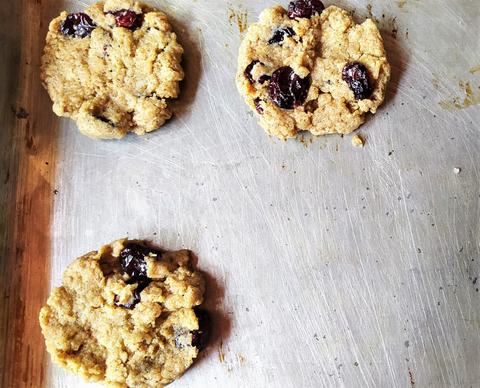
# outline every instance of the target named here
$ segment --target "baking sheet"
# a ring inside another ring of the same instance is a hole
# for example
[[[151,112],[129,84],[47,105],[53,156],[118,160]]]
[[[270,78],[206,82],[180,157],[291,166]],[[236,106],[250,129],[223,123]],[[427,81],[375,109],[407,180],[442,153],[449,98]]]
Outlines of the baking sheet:
[[[198,254],[198,266],[209,275],[208,308],[216,313],[214,341],[198,362],[172,387],[480,387],[480,306],[478,293],[480,225],[480,127],[480,5],[477,0],[324,1],[354,10],[358,22],[370,15],[379,21],[393,71],[386,103],[359,131],[366,140],[364,149],[352,148],[350,136],[300,139],[284,142],[266,136],[236,91],[234,83],[238,47],[246,25],[256,20],[261,10],[277,1],[149,1],[169,14],[185,50],[186,79],[174,118],[163,129],[143,137],[132,136],[120,141],[94,141],[80,135],[70,121],[55,118],[34,70],[5,63],[6,78],[17,77],[22,88],[15,100],[15,114],[24,106],[29,118],[8,117],[6,96],[2,120],[10,139],[22,152],[5,152],[19,179],[5,191],[5,212],[15,225],[11,234],[5,233],[5,252],[12,252],[21,237],[27,252],[47,238],[49,243],[40,250],[48,260],[47,271],[45,290],[60,282],[61,274],[72,259],[118,237],[147,238],[169,249],[190,248]],[[35,380],[48,387],[94,387],[48,363],[41,369],[43,346],[38,338],[27,346],[16,344],[18,366],[27,372],[16,377],[5,368],[2,381],[28,385]],[[42,46],[48,18],[28,26],[23,10],[28,8],[30,22],[38,9],[44,19],[64,10],[81,10],[94,1],[46,1],[18,3],[15,15],[24,22],[15,28],[30,36],[28,51],[34,62]],[[38,191],[28,190],[30,179],[46,178],[49,202],[28,211],[22,196],[38,202]],[[43,296],[35,298],[33,289],[25,288],[22,295],[32,321]],[[17,313],[19,338],[29,339],[21,324],[28,316]],[[8,205],[12,200],[26,223],[22,228]],[[2,37],[23,41],[2,25]],[[36,153],[28,152],[28,133],[36,146]],[[11,278],[6,271],[9,254],[1,271],[4,279]],[[35,363],[24,352],[38,355]],[[8,316],[1,321],[8,333]],[[0,359],[8,367],[11,356]],[[48,160],[48,171],[38,167]]]

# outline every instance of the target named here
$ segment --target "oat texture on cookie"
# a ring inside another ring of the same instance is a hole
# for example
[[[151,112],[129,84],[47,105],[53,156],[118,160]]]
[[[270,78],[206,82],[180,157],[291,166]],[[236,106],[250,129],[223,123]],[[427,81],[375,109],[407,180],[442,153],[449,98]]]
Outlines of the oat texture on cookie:
[[[53,111],[60,116],[72,118],[82,133],[92,138],[109,139],[118,139],[131,132],[141,135],[159,128],[170,118],[169,100],[179,96],[179,82],[185,77],[180,63],[183,50],[165,14],[133,0],[107,0],[93,5],[83,12],[71,13],[63,12],[50,23],[41,68],[41,79],[53,102]]]
[[[109,386],[142,388],[161,387],[180,377],[192,363],[207,343],[209,322],[208,313],[198,307],[203,301],[205,283],[203,275],[192,267],[190,251],[185,250],[170,252],[154,249],[138,241],[119,240],[77,259],[65,270],[61,286],[53,290],[46,304],[40,311],[40,323],[48,351],[54,362],[88,380],[101,382]]]
[[[295,137],[301,131],[310,131],[314,136],[335,133],[348,134],[364,123],[367,112],[375,113],[384,100],[386,87],[391,74],[379,29],[370,18],[357,25],[348,12],[336,6],[325,7],[320,0],[297,0],[291,2],[287,9],[277,6],[266,9],[260,15],[258,22],[250,26],[240,46],[236,81],[238,90],[250,108],[258,113],[259,123],[268,133],[283,139]]]

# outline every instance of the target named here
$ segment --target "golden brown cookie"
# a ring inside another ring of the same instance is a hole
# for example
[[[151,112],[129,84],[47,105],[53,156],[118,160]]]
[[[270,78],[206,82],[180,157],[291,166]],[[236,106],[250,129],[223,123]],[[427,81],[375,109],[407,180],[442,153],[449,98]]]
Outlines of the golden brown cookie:
[[[208,335],[208,316],[205,311],[197,308],[203,301],[205,282],[201,273],[193,269],[190,262],[191,251],[166,252],[150,248],[138,241],[119,240],[101,248],[98,252],[91,252],[77,259],[65,270],[61,286],[53,290],[46,304],[40,311],[40,322],[47,348],[54,362],[86,379],[118,387],[161,387],[180,377],[193,362],[202,348],[206,346]]]
[[[374,22],[368,19],[360,25],[356,24],[348,12],[335,6],[325,8],[320,0],[297,0],[289,4],[288,11],[280,6],[269,8],[261,13],[258,22],[250,26],[240,48],[236,83],[239,91],[251,109],[258,113],[259,123],[268,133],[283,139],[294,137],[301,131],[309,131],[316,136],[334,133],[348,134],[358,128],[365,120],[366,112],[374,113],[384,100],[386,86],[390,76],[390,70],[380,33]]]
[[[108,0],[93,5],[83,13],[62,13],[50,23],[41,68],[41,78],[53,102],[53,109],[56,115],[73,118],[81,132],[90,137],[104,139],[121,138],[130,131],[141,135],[159,128],[172,116],[167,100],[179,97],[179,82],[185,77],[180,63],[183,52],[165,14],[133,0]]]

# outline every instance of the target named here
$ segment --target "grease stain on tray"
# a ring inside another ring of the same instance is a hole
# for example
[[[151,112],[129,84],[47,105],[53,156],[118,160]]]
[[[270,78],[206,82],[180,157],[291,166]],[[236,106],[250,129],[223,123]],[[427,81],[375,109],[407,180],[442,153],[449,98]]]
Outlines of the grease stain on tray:
[[[242,354],[240,353],[236,353],[236,357],[239,364],[241,365],[245,364],[247,360],[246,361],[246,357]]]
[[[401,9],[407,8],[405,7],[409,5],[414,5],[419,3],[419,0],[397,0],[397,6]]]
[[[245,355],[241,353],[237,352],[233,353],[228,347],[225,350],[224,345],[222,340],[219,345],[218,354],[218,358],[220,362],[226,366],[228,372],[232,372],[235,367],[241,367],[247,363],[247,359]]]
[[[469,71],[471,74],[480,73],[480,63],[479,65],[472,67]]]
[[[218,356],[220,362],[223,363],[225,362],[225,354],[223,348],[223,342],[220,343],[220,344]]]
[[[238,28],[240,33],[242,34],[246,31],[248,24],[248,12],[244,9],[240,7],[238,8],[230,7],[228,10],[228,19],[231,26],[235,25],[236,24]]]
[[[459,83],[459,87],[465,95],[462,97],[457,96],[450,99],[440,101],[439,104],[443,109],[451,111],[465,109],[472,106],[476,105],[480,105],[480,86],[476,92],[471,85],[470,82],[460,81]]]
[[[304,145],[305,148],[308,148],[309,144],[313,144],[314,136],[307,133],[302,133],[294,139],[296,141]]]

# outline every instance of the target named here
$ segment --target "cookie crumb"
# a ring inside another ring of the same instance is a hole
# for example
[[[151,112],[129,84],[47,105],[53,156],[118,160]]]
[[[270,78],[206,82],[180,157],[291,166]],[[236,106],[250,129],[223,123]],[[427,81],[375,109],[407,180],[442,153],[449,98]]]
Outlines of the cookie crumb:
[[[354,135],[352,138],[352,145],[355,147],[364,147],[365,142],[363,138],[359,135]]]

